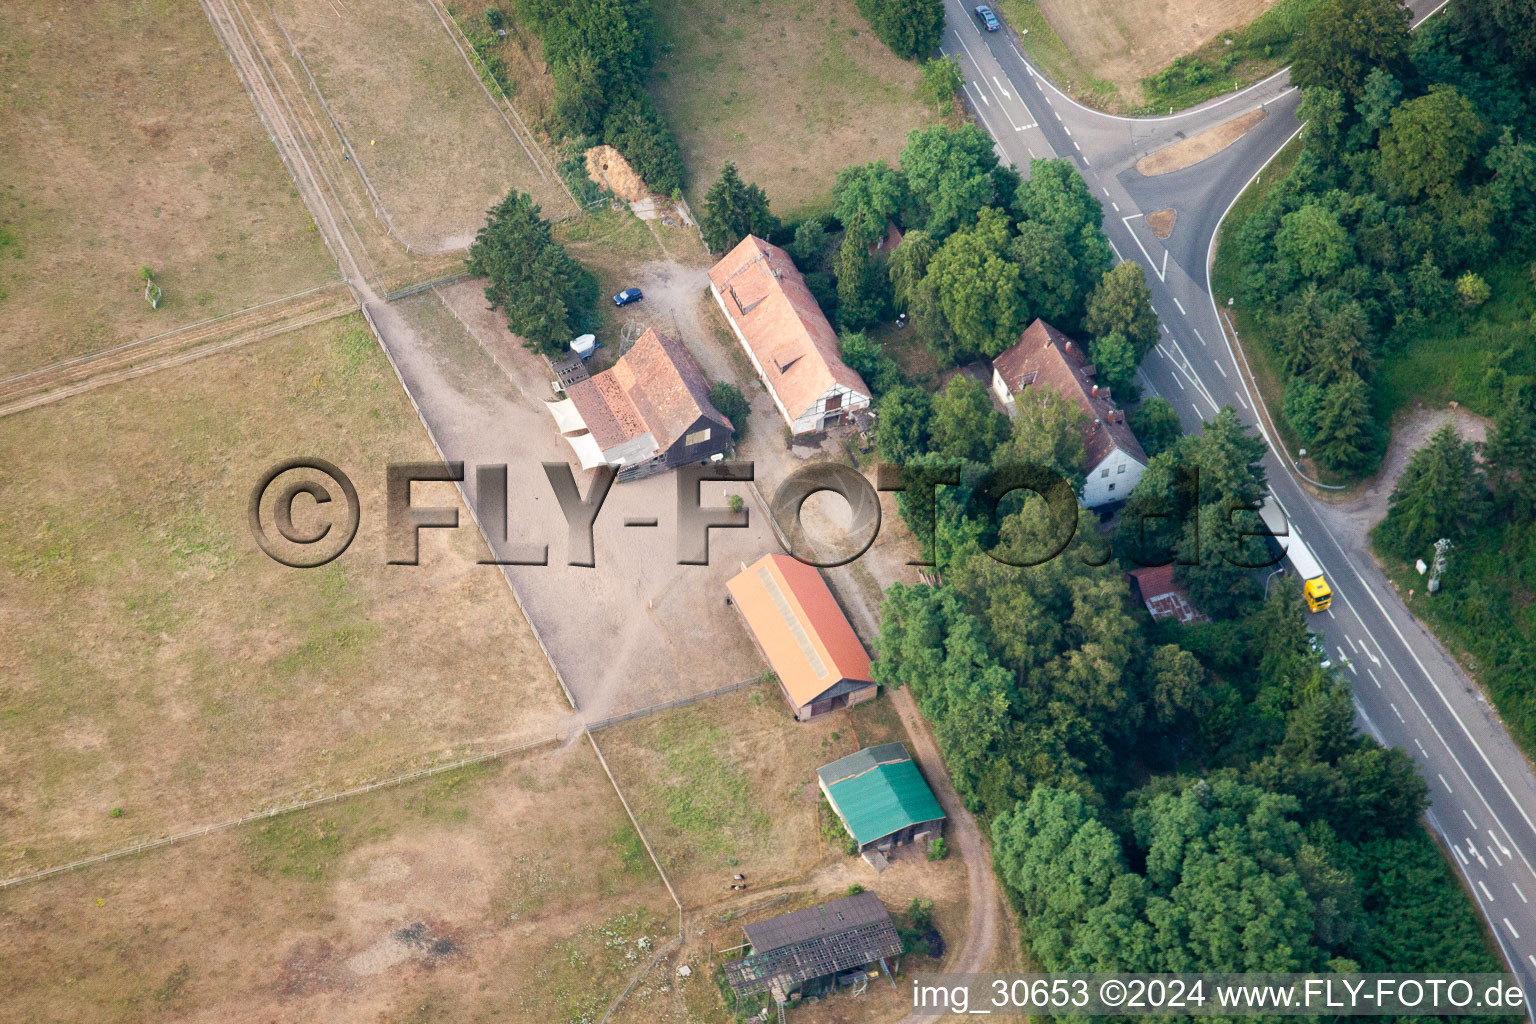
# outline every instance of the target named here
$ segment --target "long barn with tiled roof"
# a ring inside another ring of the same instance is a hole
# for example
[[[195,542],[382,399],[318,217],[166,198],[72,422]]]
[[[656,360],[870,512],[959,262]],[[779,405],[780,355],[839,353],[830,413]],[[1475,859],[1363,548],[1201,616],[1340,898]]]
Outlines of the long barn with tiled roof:
[[[815,433],[847,421],[854,411],[870,405],[870,389],[859,374],[840,359],[837,336],[787,252],[750,234],[709,271],[711,291],[793,434]]]

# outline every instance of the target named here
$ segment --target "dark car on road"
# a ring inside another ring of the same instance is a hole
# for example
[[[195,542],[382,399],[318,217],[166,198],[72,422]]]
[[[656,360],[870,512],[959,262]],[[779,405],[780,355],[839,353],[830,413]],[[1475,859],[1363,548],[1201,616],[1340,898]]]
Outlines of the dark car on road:
[[[974,8],[975,15],[986,31],[993,32],[998,31],[1001,23],[989,5],[982,4]]]
[[[643,300],[643,292],[638,288],[628,288],[613,296],[613,302],[617,306],[621,307]]]

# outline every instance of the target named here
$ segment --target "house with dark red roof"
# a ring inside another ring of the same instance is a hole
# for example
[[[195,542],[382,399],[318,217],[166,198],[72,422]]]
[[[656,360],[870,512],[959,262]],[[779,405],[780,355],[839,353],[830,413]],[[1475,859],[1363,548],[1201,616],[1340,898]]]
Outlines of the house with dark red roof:
[[[1125,412],[1113,403],[1109,387],[1095,382],[1095,367],[1086,360],[1081,346],[1038,318],[1022,334],[1019,342],[993,359],[993,389],[1011,417],[1016,414],[1019,402],[1047,389],[1065,396],[1084,411],[1085,481],[1080,498],[1089,509],[1125,500],[1138,481],[1149,460],[1125,419]]]
[[[1174,579],[1174,567],[1169,565],[1133,569],[1127,575],[1135,585],[1148,612],[1155,619],[1172,619],[1185,625],[1197,622],[1209,622],[1210,618],[1195,606],[1187,590]]]
[[[734,438],[734,424],[710,403],[707,379],[683,344],[650,328],[608,369],[589,377],[577,363],[563,378],[565,399],[545,403],[564,436],[577,455],[584,470],[603,465],[618,467],[618,480],[634,479],[691,462],[702,462],[729,449]]]
[[[750,234],[709,271],[711,291],[793,435],[818,432],[849,420],[854,411],[870,405],[870,390],[859,374],[840,359],[837,336],[787,252]]]

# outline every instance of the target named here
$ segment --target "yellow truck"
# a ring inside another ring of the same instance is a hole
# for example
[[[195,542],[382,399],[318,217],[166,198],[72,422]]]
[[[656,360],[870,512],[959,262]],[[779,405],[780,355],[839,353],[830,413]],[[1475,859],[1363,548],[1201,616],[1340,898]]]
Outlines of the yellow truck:
[[[1315,613],[1326,610],[1331,605],[1331,588],[1319,563],[1299,534],[1291,529],[1275,498],[1271,495],[1261,507],[1260,514],[1266,526],[1283,550],[1291,568],[1302,581],[1303,595],[1310,610]]]

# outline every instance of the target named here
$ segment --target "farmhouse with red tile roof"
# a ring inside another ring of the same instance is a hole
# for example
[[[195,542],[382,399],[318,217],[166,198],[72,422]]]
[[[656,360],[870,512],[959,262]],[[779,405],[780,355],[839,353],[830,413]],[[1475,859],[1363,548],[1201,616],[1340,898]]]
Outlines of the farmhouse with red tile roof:
[[[711,291],[794,435],[812,433],[843,423],[853,411],[870,405],[870,390],[859,374],[840,360],[836,335],[786,251],[750,234],[709,272]]]
[[[1068,397],[1088,415],[1084,430],[1085,480],[1080,500],[1090,509],[1124,500],[1138,482],[1149,461],[1126,421],[1124,411],[1113,404],[1109,388],[1094,382],[1094,367],[1087,363],[1080,346],[1038,318],[1022,333],[1020,341],[994,359],[993,389],[1011,416],[1016,413],[1017,403],[1033,389],[1048,388]]]
[[[590,377],[582,370],[565,383],[566,399],[546,404],[586,470],[603,464],[618,467],[620,480],[636,478],[691,462],[703,461],[731,447],[735,425],[711,404],[707,380],[683,344],[650,328],[608,369]]]

